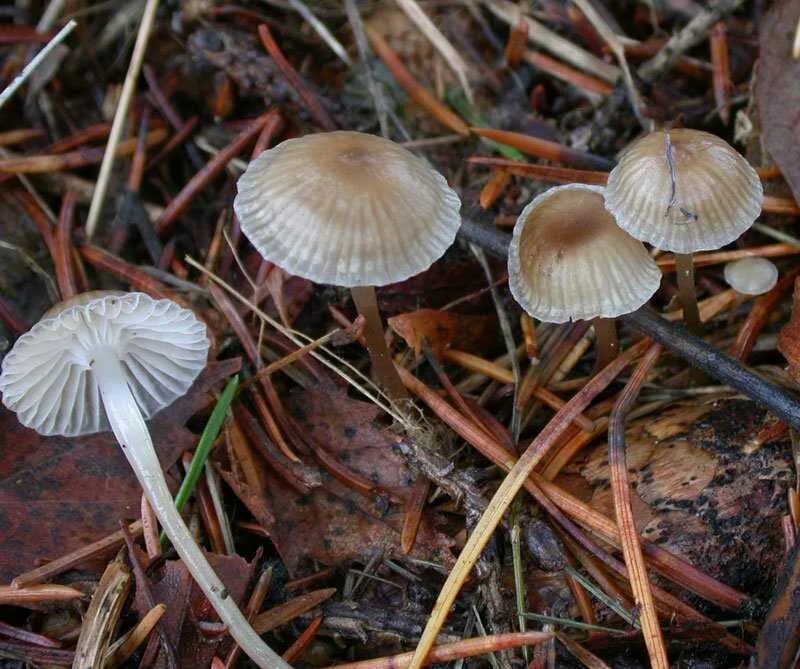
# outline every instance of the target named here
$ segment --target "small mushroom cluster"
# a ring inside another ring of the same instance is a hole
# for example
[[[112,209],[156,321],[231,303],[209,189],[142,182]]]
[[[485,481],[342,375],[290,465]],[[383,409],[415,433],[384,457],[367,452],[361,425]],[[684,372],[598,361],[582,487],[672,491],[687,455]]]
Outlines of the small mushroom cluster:
[[[698,251],[716,249],[733,241],[751,226],[760,213],[763,198],[762,185],[755,170],[729,145],[712,134],[688,129],[654,131],[630,145],[610,174],[605,188],[573,184],[556,187],[541,194],[525,207],[517,221],[509,253],[509,285],[514,296],[528,313],[543,321],[559,323],[575,319],[607,319],[635,311],[647,302],[659,286],[661,273],[642,242],[675,253],[681,299],[688,325],[697,309],[692,276],[691,254]],[[598,342],[599,351],[607,357],[611,342]],[[596,327],[599,336],[606,329]]]

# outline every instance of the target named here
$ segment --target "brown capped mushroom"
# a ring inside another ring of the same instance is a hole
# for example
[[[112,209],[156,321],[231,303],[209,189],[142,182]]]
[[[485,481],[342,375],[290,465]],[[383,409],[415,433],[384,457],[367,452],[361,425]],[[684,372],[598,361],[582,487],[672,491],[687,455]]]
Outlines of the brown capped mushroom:
[[[663,250],[673,251],[676,255],[676,272],[687,324],[695,330],[699,329],[699,316],[695,297],[691,254],[699,251],[717,249],[735,240],[750,227],[760,213],[763,200],[763,189],[757,174],[745,159],[722,139],[706,132],[688,129],[672,129],[653,132],[633,143],[625,151],[609,176],[606,192],[606,207],[614,216],[619,226],[636,238]]]
[[[386,347],[374,287],[401,281],[427,269],[453,242],[460,223],[460,200],[441,174],[406,149],[390,140],[358,132],[334,131],[287,140],[253,160],[239,181],[234,207],[245,235],[264,257],[293,274],[318,282],[350,287],[358,311],[365,316],[365,336],[377,379],[396,397],[406,396]]]
[[[661,272],[643,245],[620,228],[603,205],[603,188],[579,184],[570,184],[549,189],[537,197],[523,209],[516,223],[509,251],[508,271],[510,289],[515,299],[530,315],[543,321],[557,323],[581,319],[610,319],[636,310],[648,301],[660,284]],[[614,345],[613,340],[598,341],[598,360],[607,360]],[[608,330],[595,322],[598,338],[609,335]]]

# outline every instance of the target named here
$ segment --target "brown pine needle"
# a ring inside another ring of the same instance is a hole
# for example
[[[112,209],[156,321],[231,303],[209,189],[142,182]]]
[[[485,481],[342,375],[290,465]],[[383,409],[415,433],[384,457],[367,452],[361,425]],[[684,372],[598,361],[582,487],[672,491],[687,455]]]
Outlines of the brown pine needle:
[[[405,504],[404,513],[404,518],[401,533],[401,549],[406,556],[412,552],[422,518],[425,503],[430,491],[430,481],[423,475],[419,475],[410,490]]]
[[[447,662],[515,647],[536,645],[552,638],[553,634],[545,632],[527,631],[478,637],[433,647],[425,663],[430,664]],[[413,653],[409,652],[393,656],[331,666],[326,669],[407,669],[411,664]]]
[[[323,621],[323,616],[315,618],[288,649],[283,653],[282,658],[290,663],[294,662],[297,658],[301,657],[314,638]]]
[[[314,608],[329,598],[336,592],[336,588],[327,588],[301,595],[256,616],[252,621],[253,627],[258,634],[263,634],[275,628],[288,622]]]
[[[471,131],[481,136],[515,148],[529,155],[552,161],[590,170],[607,170],[613,168],[613,162],[608,159],[586,152],[574,149],[559,143],[520,133],[488,128],[472,127]]]
[[[497,200],[502,194],[509,183],[511,175],[503,170],[496,170],[481,190],[479,197],[479,204],[484,209],[489,209]]]
[[[82,593],[78,590],[67,586],[52,584],[32,585],[25,587],[17,587],[5,585],[0,585],[0,604],[7,605],[24,606],[37,603],[51,601],[66,601],[82,598]]]
[[[656,343],[646,352],[623,389],[612,411],[609,424],[609,464],[614,504],[624,559],[635,601],[640,610],[640,621],[643,635],[653,669],[669,669],[669,663],[644,559],[639,542],[638,533],[635,526],[626,464],[624,423],[627,414],[634,404],[648,373],[659,358],[662,348]]]

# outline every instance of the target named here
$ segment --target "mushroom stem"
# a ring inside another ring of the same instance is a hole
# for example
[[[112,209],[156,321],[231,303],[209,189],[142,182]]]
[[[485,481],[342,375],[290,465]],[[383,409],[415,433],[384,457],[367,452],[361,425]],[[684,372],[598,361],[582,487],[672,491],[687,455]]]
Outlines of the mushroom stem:
[[[373,375],[378,384],[383,386],[389,396],[393,400],[407,399],[409,395],[396,370],[385,340],[385,335],[377,303],[375,288],[371,286],[358,286],[351,288],[351,294],[358,312],[365,318],[363,334],[372,364]]]
[[[190,573],[228,628],[231,635],[246,654],[262,669],[290,669],[289,665],[270,649],[254,630],[233,601],[196,543],[175,507],[151,439],[149,431],[127,382],[127,374],[115,353],[109,347],[96,350],[91,366],[94,372],[110,425],[160,523]]]
[[[695,288],[693,265],[693,256],[691,253],[687,254],[675,253],[676,273],[679,292],[679,299],[681,303],[683,311],[683,319],[689,331],[696,335],[701,335],[701,324]]]
[[[598,318],[593,319],[593,325],[595,333],[595,350],[596,354],[595,373],[600,371],[616,358],[619,352],[619,342],[617,332],[616,321],[612,318]]]

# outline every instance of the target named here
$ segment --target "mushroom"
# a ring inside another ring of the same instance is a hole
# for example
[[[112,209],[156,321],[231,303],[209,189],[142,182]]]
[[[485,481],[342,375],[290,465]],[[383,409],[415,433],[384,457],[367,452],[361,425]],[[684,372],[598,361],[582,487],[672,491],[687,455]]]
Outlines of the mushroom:
[[[778,278],[778,270],[775,264],[766,258],[760,257],[746,257],[726,264],[724,268],[724,279],[736,291],[743,296],[756,296],[766,293],[776,285]]]
[[[688,129],[672,129],[653,132],[636,141],[625,150],[618,164],[610,173],[606,189],[606,206],[621,227],[635,238],[649,243],[655,247],[675,253],[678,285],[686,323],[694,331],[699,331],[699,316],[693,278],[692,254],[699,251],[717,249],[735,240],[750,227],[760,213],[763,200],[763,189],[757,173],[742,156],[723,140],[709,133]]]
[[[395,399],[406,395],[386,346],[374,287],[401,281],[427,269],[453,242],[460,223],[460,200],[441,174],[397,143],[369,134],[336,130],[287,140],[253,160],[239,180],[234,206],[242,230],[261,255],[289,272],[313,281],[349,287],[358,311],[365,317],[364,334],[376,378]]]
[[[582,319],[595,319],[599,368],[616,355],[616,331],[612,319],[635,310],[647,302],[660,285],[661,272],[643,244],[618,227],[604,206],[602,187],[579,184],[569,184],[550,189],[539,195],[523,209],[516,223],[509,251],[508,270],[510,290],[517,302],[532,316],[542,321],[556,323]]]
[[[20,337],[3,361],[0,385],[4,405],[17,414],[19,422],[43,435],[81,436],[112,429],[169,539],[186,566],[239,645],[259,667],[289,667],[261,640],[242,614],[207,561],[175,507],[151,439],[145,420],[185,394],[205,365],[209,347],[205,326],[191,312],[166,299],[155,300],[145,294],[98,291],[86,293],[56,305],[29,331]]]

